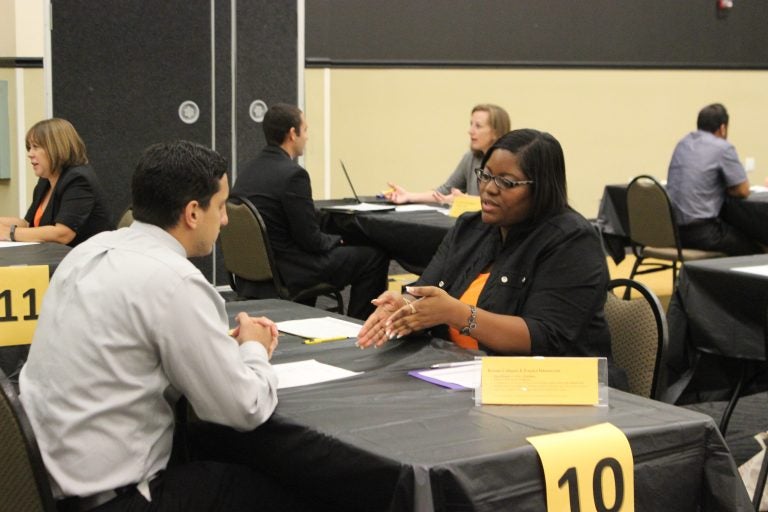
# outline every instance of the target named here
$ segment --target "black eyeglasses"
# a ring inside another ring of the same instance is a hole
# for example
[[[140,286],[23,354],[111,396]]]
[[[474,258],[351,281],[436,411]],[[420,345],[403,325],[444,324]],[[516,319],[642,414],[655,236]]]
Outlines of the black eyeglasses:
[[[505,190],[525,185],[530,185],[534,184],[534,180],[525,180],[519,181],[511,180],[507,178],[499,176],[495,176],[483,168],[476,168],[474,172],[480,182],[486,183],[492,180],[500,190]]]

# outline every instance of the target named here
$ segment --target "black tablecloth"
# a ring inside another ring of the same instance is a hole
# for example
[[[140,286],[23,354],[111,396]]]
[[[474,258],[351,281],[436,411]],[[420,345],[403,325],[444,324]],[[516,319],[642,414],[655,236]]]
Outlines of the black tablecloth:
[[[750,510],[749,502],[734,464],[711,417],[613,390],[610,391],[610,408],[585,407],[475,406],[471,392],[447,390],[408,376],[407,370],[427,367],[430,363],[469,358],[471,354],[439,340],[401,340],[377,350],[358,351],[350,340],[307,347],[293,336],[283,336],[272,362],[312,359],[367,373],[344,380],[278,391],[280,403],[271,420],[248,436],[248,445],[242,456],[303,495],[327,505],[326,510],[407,510],[546,511],[541,465],[533,447],[524,440],[529,436],[576,429],[608,421],[625,431],[634,455],[636,511],[711,511]],[[270,300],[227,304],[232,317],[239,311],[263,314],[278,320],[327,314],[296,304]]]
[[[48,265],[51,276],[58,265],[71,249],[69,246],[55,243],[43,243],[31,245],[20,245],[16,247],[0,247],[0,266],[31,265]],[[21,365],[26,359],[29,349],[29,345],[7,346],[0,347],[0,369],[14,380]]]
[[[49,265],[49,274],[52,274],[58,265],[71,249],[69,246],[55,243],[39,243],[41,244],[21,245],[17,247],[4,247],[0,248],[0,266],[29,265]]]
[[[727,198],[720,215],[723,220],[733,226],[736,226],[748,236],[753,239],[765,245],[768,245],[768,192],[755,192],[745,199]]]
[[[416,274],[421,274],[431,260],[438,247],[445,235],[455,223],[455,219],[437,211],[398,212],[394,211],[378,212],[350,213],[321,210],[321,222],[325,231],[339,234],[354,243],[371,243],[380,247],[393,259],[397,261],[405,269]],[[343,201],[316,201],[316,207],[329,206],[343,204]]]
[[[768,305],[768,277],[732,270],[739,267],[768,265],[768,255],[745,256],[711,259],[686,263],[682,268],[676,290],[671,299],[667,315],[669,334],[668,367],[672,386],[664,399],[672,402],[678,400],[690,384],[689,392],[712,392],[728,389],[737,379],[742,369],[741,361],[766,362],[766,329]],[[694,361],[699,363],[694,376]]]

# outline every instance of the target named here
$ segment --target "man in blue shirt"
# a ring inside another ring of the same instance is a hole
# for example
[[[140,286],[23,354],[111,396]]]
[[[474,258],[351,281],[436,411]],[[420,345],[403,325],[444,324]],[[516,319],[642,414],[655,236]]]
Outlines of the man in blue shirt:
[[[676,146],[668,169],[667,190],[675,211],[682,247],[718,251],[733,255],[751,254],[761,252],[760,247],[742,233],[739,229],[724,222],[718,216],[727,196],[746,199],[750,192],[748,178],[734,147],[727,139],[729,116],[723,104],[710,104],[698,113],[697,130],[686,135]]]

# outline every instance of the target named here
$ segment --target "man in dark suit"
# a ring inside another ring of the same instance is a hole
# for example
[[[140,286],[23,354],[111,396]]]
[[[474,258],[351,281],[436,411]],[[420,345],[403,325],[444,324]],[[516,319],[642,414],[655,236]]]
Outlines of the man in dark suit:
[[[240,167],[231,195],[246,197],[256,206],[264,220],[280,274],[289,289],[296,291],[325,281],[340,288],[352,284],[348,313],[351,317],[365,319],[374,309],[370,301],[386,290],[388,258],[381,250],[366,246],[346,246],[340,236],[324,233],[320,229],[314,205],[309,174],[293,160],[303,154],[308,137],[306,121],[302,112],[295,106],[277,103],[269,109],[263,121],[263,129],[268,146],[253,160]]]

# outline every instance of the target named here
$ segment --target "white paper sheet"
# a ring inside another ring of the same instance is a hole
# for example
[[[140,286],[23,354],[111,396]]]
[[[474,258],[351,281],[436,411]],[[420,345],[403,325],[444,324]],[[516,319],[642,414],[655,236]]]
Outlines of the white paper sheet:
[[[424,204],[406,204],[396,206],[395,209],[398,212],[405,212],[428,211],[446,211],[448,209]]]
[[[742,272],[748,273],[755,274],[768,277],[768,265],[759,265],[757,266],[753,266],[732,268],[732,270]]]
[[[313,359],[295,362],[272,365],[278,377],[278,389],[283,389],[336,380],[361,374],[364,372],[354,372],[341,368],[319,362]]]
[[[364,203],[333,206],[327,206],[322,209],[332,209],[346,211],[358,211],[362,212],[375,211],[390,211],[395,209],[395,207],[391,205],[383,204],[368,203],[362,202]]]
[[[352,322],[330,317],[315,318],[277,322],[277,326],[279,331],[310,339],[315,338],[329,338],[342,337],[353,338],[357,336],[362,326]]]
[[[38,242],[20,242],[4,241],[0,241],[0,248],[12,247],[16,247],[26,245],[34,245],[40,243]]]

